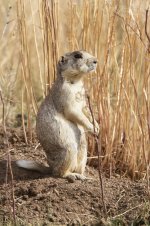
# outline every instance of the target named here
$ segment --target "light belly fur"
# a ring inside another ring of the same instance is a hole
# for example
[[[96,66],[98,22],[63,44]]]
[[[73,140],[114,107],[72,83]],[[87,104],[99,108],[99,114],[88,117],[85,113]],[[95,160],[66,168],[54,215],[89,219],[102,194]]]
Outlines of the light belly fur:
[[[69,121],[64,118],[63,115],[62,115],[58,113],[55,117],[55,119],[59,125],[59,135],[60,135],[59,137],[61,141],[64,145],[65,146],[69,148],[69,149],[72,148],[77,151],[78,151],[77,133],[77,130],[80,134],[80,130],[79,132],[78,129],[78,127],[76,125]]]

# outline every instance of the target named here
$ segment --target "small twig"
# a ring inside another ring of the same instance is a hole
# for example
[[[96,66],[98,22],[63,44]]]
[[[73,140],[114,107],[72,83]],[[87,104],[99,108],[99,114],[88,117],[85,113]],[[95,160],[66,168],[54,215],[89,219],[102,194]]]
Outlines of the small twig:
[[[5,118],[5,106],[2,94],[2,91],[0,87],[0,96],[2,104],[2,120],[4,132],[6,138],[7,146],[9,145],[8,142],[7,136],[6,133],[7,135],[6,131]]]
[[[99,141],[99,137],[100,136],[96,135],[96,131],[95,126],[94,116],[91,105],[90,100],[90,98],[87,94],[88,104],[89,104],[89,108],[92,118],[92,122],[94,129],[94,135],[95,141],[97,145],[98,149],[97,148],[98,164],[98,168],[99,176],[100,186],[102,198],[102,201],[105,215],[107,218],[107,211],[105,202],[104,197],[104,193],[103,182],[102,178],[101,163],[101,157],[100,159],[101,153],[101,146]]]
[[[114,219],[120,217],[135,209],[143,205],[143,203],[141,204],[136,206],[130,209],[129,209],[126,211],[111,218]]]
[[[125,18],[118,13],[115,12],[115,13],[123,22],[125,26],[130,28],[140,40],[144,46],[145,48],[146,46],[144,42],[142,37],[142,33],[137,22],[135,21],[134,20],[137,30],[138,28],[138,32],[137,33],[134,27],[133,28],[131,24],[126,22]]]
[[[24,136],[25,142],[28,146],[28,141],[26,131],[24,119],[24,115],[23,106],[23,91],[25,90],[22,90],[22,94],[21,103],[21,109],[22,121],[22,125]]]
[[[40,143],[38,143],[34,149],[34,152],[40,145]]]
[[[13,217],[15,225],[16,225],[16,221],[15,206],[15,201],[14,188],[13,179],[13,175],[11,161],[11,156],[9,151],[8,153],[8,157],[7,161],[8,163],[8,167],[10,174],[11,182],[10,180],[11,188],[12,202],[12,209]]]
[[[15,205],[14,190],[13,179],[13,175],[11,163],[10,147],[8,139],[6,127],[5,120],[5,105],[1,89],[0,90],[0,97],[2,104],[3,125],[4,133],[7,145],[7,158],[6,173],[6,185],[8,182],[8,171],[10,171],[11,185],[11,189],[12,199],[13,207],[12,205],[13,212],[12,210],[13,214],[14,223],[16,226],[16,220],[15,209]],[[7,189],[6,190],[7,192]]]
[[[145,21],[145,33],[148,40],[148,53],[150,53],[150,37],[147,30],[148,19],[148,15],[149,9],[146,10]]]
[[[100,157],[101,158],[105,158],[105,156],[93,156],[89,157],[86,158],[90,159],[98,159]]]
[[[3,159],[8,153],[9,152],[13,151],[15,149],[9,149],[8,152],[1,155],[0,154],[0,159]]]

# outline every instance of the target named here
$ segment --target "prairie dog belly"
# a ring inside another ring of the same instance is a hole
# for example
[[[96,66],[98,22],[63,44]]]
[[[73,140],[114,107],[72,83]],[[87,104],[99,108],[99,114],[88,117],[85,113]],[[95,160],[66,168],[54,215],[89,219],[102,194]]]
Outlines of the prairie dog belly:
[[[56,117],[55,115],[55,120],[56,120],[59,126],[59,138],[64,147],[69,148],[72,146],[77,150],[78,148],[78,146],[80,142],[81,132],[79,128],[75,124],[70,121],[65,119],[62,114],[57,113]]]

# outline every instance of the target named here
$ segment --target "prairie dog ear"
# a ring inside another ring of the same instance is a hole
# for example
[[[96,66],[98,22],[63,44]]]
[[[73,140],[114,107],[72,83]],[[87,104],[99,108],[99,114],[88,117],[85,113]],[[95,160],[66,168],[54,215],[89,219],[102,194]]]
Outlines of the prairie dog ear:
[[[65,56],[61,56],[59,60],[59,64],[61,64],[61,65],[67,62],[67,58]]]

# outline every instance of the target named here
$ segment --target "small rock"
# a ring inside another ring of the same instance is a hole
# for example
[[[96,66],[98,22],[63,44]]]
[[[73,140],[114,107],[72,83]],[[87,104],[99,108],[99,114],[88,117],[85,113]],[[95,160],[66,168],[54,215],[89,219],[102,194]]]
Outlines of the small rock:
[[[48,219],[50,222],[54,222],[55,220],[53,216],[49,215],[48,214]]]
[[[34,208],[34,210],[39,211],[40,211],[40,208],[37,204]]]
[[[23,200],[27,200],[28,199],[28,195],[23,195]]]
[[[67,177],[68,182],[70,183],[74,183],[75,181],[75,177],[70,175],[70,176]]]

